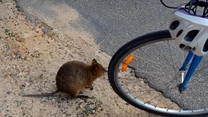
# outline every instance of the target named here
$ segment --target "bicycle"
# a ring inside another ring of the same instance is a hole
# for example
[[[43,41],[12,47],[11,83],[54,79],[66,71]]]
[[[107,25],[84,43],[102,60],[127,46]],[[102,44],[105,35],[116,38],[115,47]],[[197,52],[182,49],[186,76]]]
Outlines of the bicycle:
[[[191,0],[187,3],[178,7],[169,7],[161,0],[160,0],[163,5],[167,7],[176,9],[173,14],[173,18],[169,26],[169,29],[150,33],[139,37],[125,44],[113,55],[108,67],[108,73],[109,81],[114,91],[124,100],[128,103],[140,109],[156,114],[168,116],[189,116],[208,115],[208,91],[202,89],[208,88],[207,83],[208,74],[206,71],[208,60],[207,56],[208,52],[208,34],[207,30],[208,24],[208,0]],[[203,14],[198,14],[199,7],[203,10]]]

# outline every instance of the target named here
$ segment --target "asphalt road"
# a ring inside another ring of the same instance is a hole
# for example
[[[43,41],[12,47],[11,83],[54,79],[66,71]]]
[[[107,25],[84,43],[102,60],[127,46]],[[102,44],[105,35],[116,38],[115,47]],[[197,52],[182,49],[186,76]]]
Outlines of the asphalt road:
[[[32,0],[34,1],[26,0],[17,0],[20,6],[24,8],[24,10],[32,9],[36,11],[32,12],[29,12],[33,15],[42,14],[47,15],[46,17],[42,17],[43,20],[47,20],[48,16],[52,16],[54,12],[50,10],[53,5],[60,4],[66,4],[71,7],[77,10],[79,14],[79,23],[85,31],[91,33],[95,38],[101,49],[111,55],[113,55],[117,49],[127,42],[139,36],[150,32],[159,30],[167,28],[171,17],[172,10],[166,8],[161,4],[159,0],[49,0],[44,1],[38,0]],[[172,6],[177,6],[184,2],[181,0],[164,0],[165,3]],[[68,12],[61,12],[64,14],[69,15]],[[73,27],[76,28],[76,26]]]
[[[169,22],[170,16],[172,11],[166,8],[161,4],[159,0],[102,0],[104,1],[98,0],[66,0],[66,3],[71,6],[79,12],[83,17],[83,25],[87,31],[93,33],[96,38],[96,43],[99,44],[101,49],[111,55],[119,48],[128,41],[133,39],[139,36],[149,32],[167,28]],[[173,6],[177,6],[181,2],[176,2],[176,0],[170,0],[175,1],[174,2]],[[171,4],[171,2],[170,1],[165,3]]]

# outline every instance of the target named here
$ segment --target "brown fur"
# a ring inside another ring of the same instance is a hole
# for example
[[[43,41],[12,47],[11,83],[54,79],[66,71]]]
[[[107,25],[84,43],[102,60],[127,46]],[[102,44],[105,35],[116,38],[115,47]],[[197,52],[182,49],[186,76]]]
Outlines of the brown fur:
[[[102,65],[98,63],[95,59],[93,59],[91,65],[87,65],[84,63],[77,61],[71,61],[64,64],[60,67],[56,76],[56,83],[57,89],[55,92],[51,93],[43,94],[22,95],[25,97],[36,97],[45,96],[49,96],[53,95],[58,92],[63,92],[67,94],[72,97],[77,97],[81,90],[85,89],[86,88],[90,88],[92,91],[93,87],[93,82],[99,77],[100,77],[106,73],[106,71],[102,66]]]

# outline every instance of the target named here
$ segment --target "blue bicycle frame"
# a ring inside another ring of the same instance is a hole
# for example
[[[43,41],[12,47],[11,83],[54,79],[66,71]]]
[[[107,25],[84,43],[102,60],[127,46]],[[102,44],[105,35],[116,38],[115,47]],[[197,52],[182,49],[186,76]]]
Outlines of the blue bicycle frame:
[[[187,70],[187,66],[188,66],[190,62],[190,67],[189,67],[186,75],[182,83],[179,87],[179,90],[181,93],[186,89],[187,85],[187,84],[191,78],[194,72],[200,63],[203,57],[204,56],[198,56],[196,55],[190,50],[182,66],[179,70],[179,71],[183,71],[182,72]]]

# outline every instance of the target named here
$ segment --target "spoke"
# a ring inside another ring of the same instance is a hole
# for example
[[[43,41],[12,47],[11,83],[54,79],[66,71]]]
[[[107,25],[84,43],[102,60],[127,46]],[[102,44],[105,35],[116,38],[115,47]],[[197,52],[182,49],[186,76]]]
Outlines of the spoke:
[[[142,73],[150,75],[152,77],[153,77],[160,78],[154,74],[151,74],[150,72],[139,69],[139,72],[137,73]],[[145,77],[144,79],[146,79]]]
[[[188,53],[186,52],[184,52],[184,56],[182,57],[184,57],[183,59],[184,61]],[[181,65],[183,65],[183,61],[181,61]],[[188,65],[187,64],[187,66],[188,66]],[[181,66],[180,65],[180,67],[181,67]]]
[[[152,98],[148,101],[147,102],[153,101],[152,100],[156,99],[162,95],[158,94],[159,95]],[[159,103],[159,102],[158,101],[158,103]],[[145,103],[146,103],[146,102],[145,102]]]
[[[148,59],[140,56],[137,58],[143,59],[156,64],[169,66],[170,65],[162,64],[161,61],[151,60]],[[152,58],[152,56],[151,56],[147,53],[141,49],[139,50],[144,53],[146,57],[147,56],[148,58]],[[161,52],[157,47],[157,49],[161,54]],[[167,63],[169,63],[168,61]],[[156,48],[156,47],[155,46],[155,48]],[[164,56],[164,55],[163,54],[163,56]]]
[[[202,67],[198,70],[197,69],[193,75],[198,74],[196,73],[200,72],[206,68],[208,67],[208,64],[206,64],[206,65]],[[206,69],[206,70],[207,70],[208,69]]]
[[[173,65],[171,65],[169,61],[163,53],[164,52],[161,52],[160,48],[159,50],[157,46],[154,45],[156,44],[153,44],[156,49],[158,50],[165,60],[166,62],[167,60],[167,64],[169,64],[172,68],[173,69],[174,69]]]
[[[135,91],[130,91],[133,93],[138,92],[141,93],[139,92],[144,92],[149,91],[150,92],[155,90],[150,89],[149,90],[145,90]]]
[[[149,64],[149,62],[153,63],[164,66],[164,65],[167,66],[169,65],[163,64],[160,62],[155,61],[142,57],[137,57],[144,60],[148,62]]]
[[[167,111],[170,109],[173,104],[173,101],[167,109]]]
[[[144,70],[140,70],[139,68],[139,73],[142,73],[150,75],[150,77],[159,78],[161,77],[154,75],[156,74],[152,74],[149,72],[145,72]],[[175,80],[178,81],[176,80],[178,79],[174,78],[170,81],[166,81],[170,83]],[[164,75],[166,75],[165,72]],[[163,83],[166,84],[166,82]],[[145,79],[146,79],[146,78],[142,78]],[[155,73],[154,71],[153,73]],[[175,77],[177,76],[173,76]],[[148,79],[149,78],[147,78],[147,79]]]
[[[135,84],[136,83],[141,82],[141,80],[137,81],[132,82],[134,81],[130,82],[130,80],[126,79],[124,80],[128,80],[128,82],[124,81],[122,81],[120,82],[126,85],[133,83]],[[122,78],[122,80],[123,80],[123,79]]]
[[[208,105],[205,105],[206,100],[205,102],[203,98],[202,99],[203,105],[206,110],[206,106]]]
[[[139,96],[144,95],[151,92],[152,91],[154,90],[150,90],[149,92],[145,92],[140,94],[134,97],[138,97]]]
[[[172,67],[174,71],[174,74],[176,74],[175,64],[173,59],[172,52],[170,48],[170,45],[168,40],[168,45],[169,51],[171,58],[172,63]]]
[[[124,77],[120,78],[119,76],[120,79],[128,80],[129,82],[129,80],[142,81],[142,79],[134,77],[135,76],[129,76],[134,78]]]
[[[162,99],[162,95],[159,100],[158,101],[158,102],[155,107],[157,107]]]
[[[162,85],[167,86],[170,88],[167,89],[174,89],[175,87],[174,86],[176,86],[180,83],[178,83],[176,78],[170,78],[173,80],[164,82],[160,85]],[[159,77],[155,75],[149,73],[148,75],[151,75],[142,79],[148,79],[148,77],[157,78],[158,80]],[[172,84],[175,80],[176,84],[177,85],[170,85],[168,84]],[[173,86],[172,87],[170,87],[169,86]],[[148,83],[147,85],[149,86]],[[141,76],[141,78],[142,78],[142,77]],[[148,82],[149,82],[149,81],[148,80]],[[146,83],[145,82],[145,84],[146,84]],[[166,88],[167,88],[167,87],[166,87]]]

